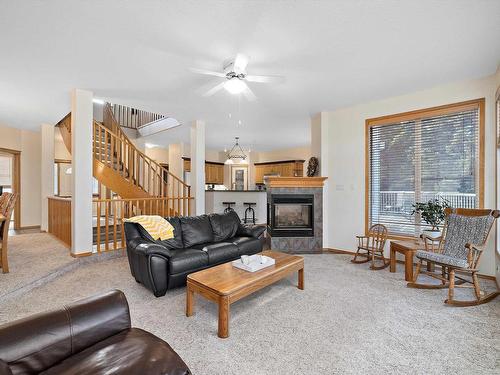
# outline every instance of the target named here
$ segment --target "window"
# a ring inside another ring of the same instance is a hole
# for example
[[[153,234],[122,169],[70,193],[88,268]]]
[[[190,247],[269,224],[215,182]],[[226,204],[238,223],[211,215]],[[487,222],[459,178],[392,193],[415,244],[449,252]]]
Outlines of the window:
[[[448,201],[452,207],[475,208],[483,206],[483,192],[484,152],[483,148],[484,126],[484,99],[477,100],[368,120],[366,122],[366,227],[379,223],[387,226],[389,233],[395,236],[418,236],[427,224],[411,214],[414,202],[425,202],[431,199],[440,197]]]

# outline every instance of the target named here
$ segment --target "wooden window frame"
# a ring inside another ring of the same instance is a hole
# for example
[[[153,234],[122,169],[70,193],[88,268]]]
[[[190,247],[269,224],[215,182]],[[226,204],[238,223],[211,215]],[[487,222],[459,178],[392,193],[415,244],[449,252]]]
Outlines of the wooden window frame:
[[[479,180],[478,195],[479,208],[484,208],[484,180],[485,158],[485,98],[478,99],[460,102],[434,107],[378,117],[365,120],[365,233],[368,233],[369,225],[369,209],[370,201],[369,197],[370,187],[370,152],[369,148],[370,142],[370,129],[375,126],[391,125],[405,121],[414,121],[425,117],[425,118],[451,114],[457,112],[475,109],[479,110],[479,173]],[[404,239],[413,238],[413,236],[407,236],[389,235],[388,238],[393,239]]]
[[[12,192],[18,194],[18,198],[15,204],[14,209],[14,230],[22,229],[21,224],[21,159],[21,151],[14,150],[5,148],[0,148],[0,151],[7,153],[11,155],[13,159],[13,171]]]

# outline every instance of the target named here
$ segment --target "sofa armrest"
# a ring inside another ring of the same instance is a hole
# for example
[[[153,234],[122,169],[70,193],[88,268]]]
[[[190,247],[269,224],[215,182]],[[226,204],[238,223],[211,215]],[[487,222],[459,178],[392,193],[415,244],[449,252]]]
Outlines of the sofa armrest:
[[[128,246],[136,252],[143,255],[147,256],[156,255],[162,256],[166,258],[170,258],[172,254],[169,249],[160,244],[148,241],[144,239],[134,239],[128,242]]]
[[[265,232],[266,228],[267,227],[254,225],[244,225],[240,224],[238,228],[238,230],[236,234],[238,236],[243,236],[257,238],[261,237],[264,232]]]

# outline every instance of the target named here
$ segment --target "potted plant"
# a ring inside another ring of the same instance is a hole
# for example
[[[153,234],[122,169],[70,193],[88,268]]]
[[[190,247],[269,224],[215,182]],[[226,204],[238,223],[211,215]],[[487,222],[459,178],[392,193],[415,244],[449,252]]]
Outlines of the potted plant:
[[[424,230],[423,233],[428,237],[432,238],[432,239],[440,237],[441,233],[438,227],[445,219],[445,209],[450,207],[449,202],[445,199],[441,197],[437,197],[439,198],[432,199],[424,203],[421,202],[413,204],[413,208],[412,215],[419,214],[424,221],[431,226],[431,230]]]

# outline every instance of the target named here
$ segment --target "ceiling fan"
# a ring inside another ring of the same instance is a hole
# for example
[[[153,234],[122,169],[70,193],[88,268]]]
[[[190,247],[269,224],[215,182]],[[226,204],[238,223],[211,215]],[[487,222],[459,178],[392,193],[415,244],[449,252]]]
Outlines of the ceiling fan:
[[[248,100],[252,101],[256,99],[256,96],[247,84],[247,82],[263,83],[276,82],[282,81],[284,78],[280,76],[247,75],[246,69],[249,61],[248,57],[242,54],[238,53],[235,58],[227,61],[223,64],[222,72],[219,72],[195,68],[189,69],[195,73],[213,76],[225,79],[201,94],[207,97],[213,95],[224,88],[231,94],[238,94],[242,93]]]

